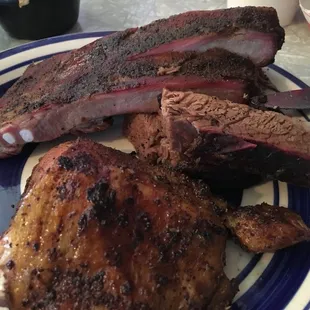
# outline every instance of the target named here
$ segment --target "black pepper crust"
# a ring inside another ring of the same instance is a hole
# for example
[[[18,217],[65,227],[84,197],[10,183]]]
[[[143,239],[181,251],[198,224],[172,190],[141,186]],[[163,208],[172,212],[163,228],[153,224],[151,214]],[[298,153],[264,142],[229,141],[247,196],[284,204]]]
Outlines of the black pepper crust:
[[[85,152],[82,151],[77,154],[76,155],[73,159],[71,159],[65,156],[60,156],[58,159],[58,163],[60,167],[66,170],[74,170],[87,174],[91,174],[96,173],[96,168],[93,161],[91,156]]]
[[[9,230],[4,234],[13,244],[9,259],[15,262],[7,265],[6,274],[11,307],[21,309],[85,309],[155,309],[174,309],[182,305],[186,309],[206,309],[217,291],[223,272],[226,234],[222,221],[213,210],[215,201],[211,198],[207,189],[197,183],[193,183],[183,175],[141,162],[133,156],[119,152],[87,140],[81,140],[63,144],[49,152],[35,168],[25,194],[20,204],[20,211],[25,206],[31,204],[26,215],[18,211]],[[96,168],[91,175],[86,171],[74,168],[76,160],[82,152],[87,153]],[[65,194],[59,199],[59,186],[70,181],[78,183],[77,194],[67,198]],[[38,240],[44,240],[35,251],[31,245]],[[39,220],[42,224],[38,230],[32,228]],[[20,276],[25,286],[14,280]],[[28,244],[24,246],[23,236],[27,236]],[[230,303],[231,298],[224,299],[226,305]],[[31,225],[22,225],[27,220]],[[41,193],[39,201],[35,198]]]
[[[44,107],[48,108],[52,104],[68,104],[97,93],[106,93],[143,86],[144,82],[137,80],[137,73],[152,77],[158,71],[148,58],[149,63],[143,63],[144,67],[136,70],[142,63],[137,60],[127,61],[129,56],[146,52],[165,43],[194,36],[201,35],[217,34],[223,36],[232,36],[240,30],[252,30],[270,34],[270,40],[275,41],[274,54],[281,48],[284,41],[284,30],[280,27],[276,11],[271,8],[264,8],[246,7],[212,11],[196,11],[173,16],[167,19],[159,20],[140,28],[129,29],[110,35],[72,52],[57,55],[36,65],[31,65],[24,74],[7,92],[4,96],[1,103],[3,108],[0,117],[0,124],[9,121],[17,116],[32,112]],[[184,70],[188,76],[198,71],[190,66]],[[198,70],[199,77],[207,72]],[[274,59],[269,59],[266,64],[270,63]],[[130,76],[131,80],[127,80]]]
[[[161,78],[165,75],[170,77],[177,76],[200,77],[205,79],[210,82],[223,81],[228,79],[235,80],[247,81],[246,85],[253,88],[259,84],[258,78],[261,74],[261,69],[254,66],[254,64],[249,60],[224,50],[214,49],[203,53],[187,52],[181,53],[175,52],[153,57],[144,57],[140,59],[125,62],[119,58],[109,58],[103,67],[102,63],[104,60],[99,57],[86,60],[90,63],[86,64],[83,72],[67,79],[66,83],[61,82],[56,88],[53,85],[53,92],[49,93],[45,87],[35,93],[36,99],[25,102],[24,94],[28,91],[23,89],[19,97],[14,98],[14,103],[13,101],[5,106],[3,115],[1,117],[5,122],[5,114],[16,110],[20,116],[25,113],[34,111],[48,104],[70,104],[79,100],[92,94],[101,93],[110,93],[115,91],[134,88],[145,85],[149,82],[145,78]],[[176,69],[170,73],[161,73],[165,68]],[[61,66],[56,76],[64,74]],[[20,93],[19,86],[13,85],[14,90]],[[39,74],[40,68],[35,68],[36,72],[30,74]],[[88,70],[92,67],[96,67],[96,70]],[[49,84],[52,86],[54,82],[50,80]],[[67,64],[68,68],[74,64]],[[9,100],[11,100],[9,96],[5,96]],[[11,113],[9,117],[14,117]]]
[[[174,92],[164,91],[161,110],[167,112],[155,114],[138,114],[126,116],[124,126],[124,132],[137,151],[140,157],[155,162],[170,165],[195,179],[202,179],[215,188],[223,190],[248,188],[265,180],[278,180],[309,188],[310,181],[309,158],[309,148],[307,149],[309,134],[306,128],[289,117],[273,111],[264,111],[243,105],[196,93],[185,92],[180,96],[181,92]],[[173,103],[172,97],[179,98],[186,98]],[[166,97],[169,92],[170,98]],[[187,98],[191,98],[190,102]]]

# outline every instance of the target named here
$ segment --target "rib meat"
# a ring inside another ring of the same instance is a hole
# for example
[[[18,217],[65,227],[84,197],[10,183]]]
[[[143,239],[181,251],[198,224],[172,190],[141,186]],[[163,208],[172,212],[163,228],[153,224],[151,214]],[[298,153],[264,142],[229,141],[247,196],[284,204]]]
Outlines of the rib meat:
[[[60,145],[46,154],[35,168],[8,231],[2,236],[0,250],[0,264],[6,276],[8,298],[10,309],[88,309],[104,310],[111,309],[223,309],[229,305],[236,291],[223,272],[225,252],[226,232],[221,220],[212,209],[216,204],[199,184],[192,183],[182,175],[143,163],[134,157],[89,141],[83,140]]]
[[[126,123],[125,133],[133,144],[141,157],[167,163],[195,178],[203,178],[216,187],[248,187],[262,180],[275,179],[302,186],[310,187],[310,132],[308,123],[271,111],[257,110],[242,104],[235,104],[226,100],[222,100],[202,94],[197,94],[190,92],[172,92],[164,89],[162,100],[162,108],[160,114],[129,116]]]
[[[170,17],[169,19],[159,20],[139,29],[134,36],[134,40],[141,40],[136,36],[141,36],[145,41],[143,48],[137,47],[138,51],[134,52],[136,55],[129,57],[132,59],[145,56],[158,54],[169,51],[205,51],[213,47],[223,48],[246,58],[250,58],[257,66],[265,66],[273,62],[277,50],[281,49],[284,39],[284,30],[279,24],[277,13],[273,8],[261,7],[245,7],[241,8],[224,9],[211,11],[193,11]],[[144,53],[141,49],[145,49]]]
[[[187,90],[191,89],[239,102],[245,101],[248,96],[257,94],[262,71],[254,66],[252,62],[224,50],[214,49],[203,53],[189,52],[175,52],[146,57],[126,62],[107,58],[97,42],[92,44],[97,48],[86,47],[72,53],[58,55],[44,62],[29,67],[23,76],[4,96],[0,101],[0,158],[6,157],[18,153],[26,142],[38,142],[52,140],[68,132],[91,131],[108,126],[102,119],[118,114],[144,112],[148,113],[158,111],[159,107],[158,98],[164,86],[172,90]]]
[[[186,72],[186,78],[168,70],[159,71],[170,75],[169,79],[165,76],[154,76],[158,71],[149,68],[160,55],[175,52],[203,52],[215,48],[222,48],[250,59],[257,65],[262,66],[272,62],[277,51],[282,46],[284,39],[284,30],[280,27],[276,11],[271,8],[247,7],[213,11],[193,11],[154,22],[144,27],[125,30],[100,39],[72,52],[60,54],[37,65],[32,65],[7,93],[0,102],[0,159],[20,152],[23,144],[29,142],[50,140],[72,130],[76,132],[91,129],[93,121],[110,115],[137,112],[154,112],[159,107],[154,99],[158,94],[160,88],[173,84],[174,89],[183,90],[186,84],[187,89],[216,88],[215,92],[228,88],[227,93],[241,92],[245,87],[242,81],[231,83],[223,83],[223,77],[214,84],[210,84],[209,76],[193,75],[197,68],[201,71],[201,63],[198,68],[191,67],[192,71]],[[137,66],[143,69],[135,72]],[[144,71],[152,75],[143,75]],[[227,59],[232,57],[227,54]]]

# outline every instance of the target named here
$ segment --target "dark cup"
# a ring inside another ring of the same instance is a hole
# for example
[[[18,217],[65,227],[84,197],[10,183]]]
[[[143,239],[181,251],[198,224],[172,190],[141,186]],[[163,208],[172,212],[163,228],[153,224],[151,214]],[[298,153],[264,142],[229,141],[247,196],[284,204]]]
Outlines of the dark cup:
[[[0,22],[2,26],[10,35],[19,39],[23,39],[34,40],[59,35],[64,33],[72,28],[76,22],[79,14],[80,0],[30,0],[29,4],[20,8],[17,0],[0,0]]]

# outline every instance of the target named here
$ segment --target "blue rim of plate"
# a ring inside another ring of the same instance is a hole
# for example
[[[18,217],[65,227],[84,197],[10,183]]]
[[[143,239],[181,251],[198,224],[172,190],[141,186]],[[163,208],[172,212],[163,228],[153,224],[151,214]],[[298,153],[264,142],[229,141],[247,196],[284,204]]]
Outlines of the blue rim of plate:
[[[302,243],[290,248],[278,251],[274,254],[269,264],[257,280],[232,306],[232,310],[250,309],[254,310],[266,310],[283,309],[288,305],[303,282],[310,269],[310,246],[306,243]],[[24,149],[22,153],[12,158],[0,160],[0,198],[4,194],[4,190],[9,188],[8,192],[8,205],[16,203],[19,199],[20,195],[20,181],[23,168],[28,158],[37,145],[27,145]],[[23,52],[43,46],[73,40],[102,37],[113,33],[113,30],[108,32],[97,32],[70,34],[62,36],[53,37],[29,43],[1,52],[0,53],[0,60],[4,59]],[[288,185],[288,208],[293,209],[301,215],[308,226],[310,226],[310,190],[290,185]],[[261,259],[263,255],[255,255],[235,279],[240,283],[247,277]],[[306,84],[285,70],[273,64],[268,67],[302,88],[307,87]],[[29,64],[35,61],[39,61],[50,57],[59,53],[53,53],[48,55],[37,57],[10,67],[0,71],[0,75],[4,74]],[[274,205],[278,205],[280,195],[278,182],[273,182],[274,198]],[[0,85],[0,96],[16,79]],[[310,122],[310,118],[302,111],[298,111],[306,120]],[[309,302],[303,310],[310,310],[310,295]],[[8,223],[9,218],[3,218],[4,222]],[[241,201],[242,192],[237,200]]]

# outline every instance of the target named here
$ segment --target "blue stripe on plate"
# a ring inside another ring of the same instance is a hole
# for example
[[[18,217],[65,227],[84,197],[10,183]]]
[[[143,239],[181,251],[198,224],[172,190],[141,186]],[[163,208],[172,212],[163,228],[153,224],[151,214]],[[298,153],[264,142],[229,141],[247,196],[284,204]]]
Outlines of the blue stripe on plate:
[[[309,271],[310,261],[310,248],[306,243],[302,243],[288,249],[281,250],[276,252],[271,261],[263,273],[250,289],[233,304],[232,309],[235,310],[245,309],[265,310],[284,309],[296,293],[303,282]],[[306,224],[310,225],[310,215],[306,212],[310,213],[310,190],[293,187],[288,185],[289,208],[293,209],[302,216]],[[285,70],[273,64],[268,67],[290,80],[302,89],[309,86]],[[277,181],[274,185],[274,198],[279,199],[279,189]],[[302,110],[302,114],[308,122],[309,120]],[[305,199],[299,200],[301,194]],[[298,204],[305,207],[300,208]],[[310,309],[310,300],[308,307]],[[298,189],[298,194],[295,193]],[[260,292],[259,295],[255,293]]]
[[[308,86],[308,85],[300,80],[290,73],[283,69],[273,64],[272,64],[268,67],[274,70],[278,73],[289,79],[298,86],[302,88],[307,88]],[[299,113],[309,122],[310,122],[310,119],[306,113],[302,110],[298,110]]]
[[[262,256],[262,254],[258,254],[257,256],[256,254],[244,268],[237,276],[235,279],[236,283],[239,285],[252,271],[260,260]]]
[[[36,146],[33,144],[29,144],[24,147],[23,152],[13,157],[6,159],[0,159],[0,206],[1,210],[0,223],[0,234],[6,230],[10,221],[11,217],[15,214],[15,210],[10,206],[15,204],[19,201],[21,193],[20,192],[20,184],[22,172],[25,164],[28,158]]]
[[[17,77],[16,79],[14,79],[5,83],[1,84],[0,87],[0,97],[2,97],[5,93],[18,79]]]
[[[252,271],[260,260],[262,256],[262,254],[258,254],[254,256],[250,261],[238,275],[235,280],[238,284],[239,285]],[[274,200],[273,204],[276,206],[280,205],[279,204],[279,186],[277,181],[275,181],[273,182],[274,194]]]
[[[4,51],[0,53],[0,60],[11,56],[28,50],[51,44],[58,43],[65,41],[80,39],[105,36],[111,34],[116,31],[106,31],[104,32],[99,32],[81,33],[71,34],[59,36],[57,36],[36,41],[32,42],[13,48]]]
[[[306,115],[306,113],[302,110],[298,110],[301,115],[309,122],[310,122],[310,117],[309,119],[308,115]]]
[[[254,284],[233,306],[232,309],[242,309],[246,305],[247,309],[264,310],[284,309],[293,297],[304,280],[308,273],[310,264],[310,248],[308,243],[302,243],[290,248],[278,251],[274,255],[272,260],[258,280]],[[300,188],[288,185],[289,208],[293,209],[302,216],[305,222],[309,225],[310,219],[310,209],[305,207],[310,205],[310,193],[309,189]]]
[[[274,206],[279,206],[280,200],[279,185],[278,181],[273,181],[274,197],[274,203],[273,201]]]
[[[267,66],[272,69],[278,73],[282,75],[293,82],[294,83],[298,86],[302,88],[304,88],[308,87],[308,85],[297,78],[293,75],[287,71],[274,64],[270,64],[272,65]]]
[[[289,302],[303,281],[309,269],[310,263],[310,252],[309,247],[305,250],[305,244],[301,244],[289,249],[280,251],[275,254],[271,262],[259,280],[233,305],[233,309],[244,309],[246,304],[246,309],[282,309]],[[70,40],[95,37],[100,37],[113,32],[95,32],[93,33],[72,34],[68,35],[50,38],[26,44],[0,53],[0,60],[27,50],[34,49],[38,47]],[[294,187],[289,187],[289,207],[293,208],[301,214],[306,221],[307,217],[310,222],[309,210],[305,215],[306,209],[299,208],[306,202],[309,206],[310,199],[309,190],[301,189]],[[31,152],[28,153],[27,149],[32,149],[35,145],[28,145],[22,154],[7,160],[1,160],[0,172],[8,171],[14,167],[19,172],[14,175],[12,184],[19,183],[24,163]],[[270,68],[289,79],[300,87],[306,87],[307,85],[289,73],[275,65],[271,65]],[[245,278],[253,269],[259,260],[253,258],[246,268],[246,272],[239,276]],[[7,72],[26,65],[25,62],[12,67]],[[275,200],[279,199],[278,187],[274,186],[275,195],[274,196]],[[15,81],[11,81],[1,86],[3,90]],[[260,295],[255,295],[258,289],[260,290]],[[307,307],[308,309],[310,305],[310,301]],[[12,164],[8,165],[12,160]],[[298,200],[301,196],[302,199]]]
[[[29,65],[36,62],[41,61],[45,59],[49,58],[56,55],[68,52],[69,51],[64,51],[62,52],[54,53],[38,57],[34,58],[30,60],[19,63],[13,66],[7,68],[1,71],[0,70],[0,75],[2,75],[4,74],[20,68],[24,66]]]
[[[260,260],[263,255],[264,254],[257,254],[259,255],[255,255],[247,265],[236,278],[238,285],[246,278],[255,267]],[[233,304],[232,309],[232,310],[243,309],[242,306],[244,302],[247,302],[247,307],[251,308],[252,309],[248,303],[248,302],[244,296],[246,294],[250,294],[248,293],[251,288],[247,291],[247,292],[238,299],[236,303]],[[273,184],[274,195],[273,204],[276,206],[280,205],[279,204],[279,186],[277,181],[274,181]]]

